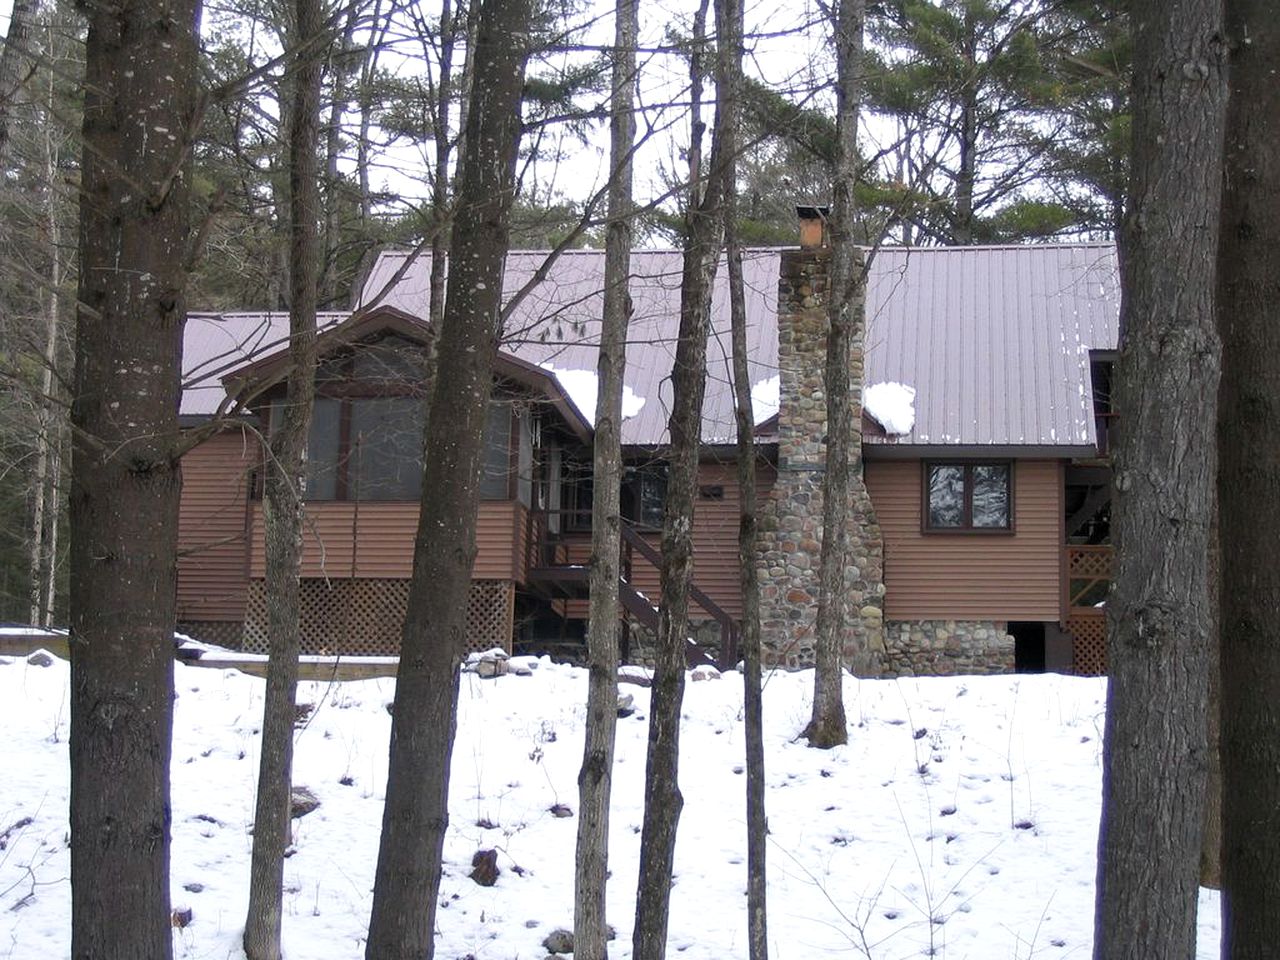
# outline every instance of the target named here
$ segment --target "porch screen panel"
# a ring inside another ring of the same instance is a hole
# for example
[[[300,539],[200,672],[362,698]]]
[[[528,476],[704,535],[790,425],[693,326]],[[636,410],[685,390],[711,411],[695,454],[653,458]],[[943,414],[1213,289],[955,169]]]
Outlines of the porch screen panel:
[[[340,441],[340,405],[339,400],[318,396],[315,400],[306,454],[306,498],[314,500],[331,500],[337,496],[337,477]]]
[[[416,500],[420,497],[422,473],[421,449],[422,443],[421,400],[411,397],[389,397],[360,400],[352,405],[352,465],[348,475],[352,477],[355,497],[366,500]]]

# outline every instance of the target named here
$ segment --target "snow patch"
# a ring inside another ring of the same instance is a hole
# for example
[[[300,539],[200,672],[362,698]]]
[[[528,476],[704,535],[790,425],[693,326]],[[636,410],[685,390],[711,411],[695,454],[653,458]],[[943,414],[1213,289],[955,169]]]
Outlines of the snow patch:
[[[560,369],[547,361],[539,365],[545,370],[553,374],[563,389],[588,422],[594,426],[598,388],[598,377],[596,371],[581,369]],[[624,384],[622,403],[622,416],[625,421],[637,415],[646,403],[645,398],[638,396],[629,386]]]
[[[865,387],[863,391],[863,404],[865,412],[880,424],[888,435],[906,436],[913,429],[915,420],[914,401],[917,391],[912,387],[896,382],[881,382]]]
[[[753,421],[756,425],[764,422],[779,413],[780,407],[780,376],[775,375],[752,385],[751,393]]]

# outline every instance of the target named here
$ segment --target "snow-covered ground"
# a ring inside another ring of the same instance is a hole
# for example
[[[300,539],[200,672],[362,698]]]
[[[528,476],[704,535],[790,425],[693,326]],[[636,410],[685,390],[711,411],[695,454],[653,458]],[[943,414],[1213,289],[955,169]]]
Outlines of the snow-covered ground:
[[[792,740],[807,718],[811,673],[772,675],[766,688],[766,740],[770,839],[769,932],[774,957],[1087,958],[1090,954],[1104,682],[1044,676],[846,682],[852,732],[849,746],[822,753]],[[586,679],[584,671],[542,662],[530,677],[463,678],[436,956],[448,960],[542,960],[542,939],[556,927],[571,927],[575,818],[552,816],[553,804],[576,807]],[[297,736],[297,782],[313,789],[323,806],[295,823],[296,853],[286,861],[285,941],[289,960],[362,957],[384,790],[392,680],[303,685],[298,699],[316,708]],[[245,903],[263,682],[232,671],[178,665],[173,784],[173,900],[194,911],[191,925],[174,932],[179,957],[237,958]],[[53,958],[69,954],[67,807],[68,664],[58,659],[45,668],[10,658],[0,668],[0,832],[31,817],[0,841],[0,957]],[[700,960],[746,957],[743,737],[739,675],[687,684],[680,769],[685,800],[672,896],[671,956]],[[638,711],[619,723],[611,841],[610,921],[619,930],[612,956],[628,958],[639,844],[648,690],[627,685]],[[1216,957],[1219,932],[1217,899],[1202,895],[1200,958]],[[480,848],[498,848],[501,876],[491,889],[469,880],[472,856]]]

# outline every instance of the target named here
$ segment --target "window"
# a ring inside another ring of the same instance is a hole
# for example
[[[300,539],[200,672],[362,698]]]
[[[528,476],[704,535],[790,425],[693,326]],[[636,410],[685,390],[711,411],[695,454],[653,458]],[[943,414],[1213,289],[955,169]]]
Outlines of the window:
[[[1012,465],[1008,463],[925,463],[924,529],[931,531],[1008,532],[1012,531]]]
[[[389,334],[358,343],[321,359],[316,377],[317,393],[306,453],[305,499],[309,500],[418,501],[421,490],[425,367],[423,346],[398,334]],[[524,424],[517,449],[512,428],[513,405],[511,396],[494,395],[487,412],[480,482],[482,499],[508,500],[516,492],[512,469],[517,450],[526,488],[533,464],[529,425]],[[269,432],[278,427],[283,401],[280,390],[262,406]]]
[[[415,501],[420,498],[422,466],[422,400],[416,396],[360,397],[317,396],[306,452],[305,500]],[[489,408],[486,424],[480,498],[506,500],[510,495],[511,465],[511,408],[509,402],[493,401]],[[277,401],[266,408],[270,430],[280,421]]]
[[[511,474],[510,450],[511,432],[511,408],[509,404],[493,401],[489,407],[486,423],[485,442],[483,456],[480,495],[482,499],[495,500],[509,499]]]
[[[623,516],[643,527],[657,529],[662,528],[667,488],[667,470],[665,464],[652,463],[626,469],[622,498]]]
[[[337,498],[337,478],[340,449],[340,402],[333,398],[317,397],[314,402],[313,413],[306,453],[306,465],[305,498],[312,500],[329,500]]]
[[[351,499],[370,500],[416,500],[420,496],[422,473],[422,401],[414,397],[377,397],[351,400],[350,463],[347,472]]]

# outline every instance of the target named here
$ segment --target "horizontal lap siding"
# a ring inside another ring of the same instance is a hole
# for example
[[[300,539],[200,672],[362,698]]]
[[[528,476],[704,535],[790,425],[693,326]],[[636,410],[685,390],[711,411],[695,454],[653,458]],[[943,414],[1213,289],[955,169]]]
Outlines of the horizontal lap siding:
[[[419,508],[416,502],[319,502],[307,503],[302,577],[411,578],[412,563]],[[515,579],[517,574],[516,553],[524,512],[518,503],[507,501],[482,501],[477,518],[477,554],[472,576],[476,579]],[[254,504],[251,575],[257,579],[265,574],[261,506]]]
[[[185,454],[181,463],[183,483],[179,521],[178,618],[185,621],[242,621],[248,580],[247,571],[246,518],[250,476],[258,460],[256,440],[244,429],[232,429],[211,437]]]
[[[1016,461],[1014,485],[1015,533],[1011,535],[924,534],[921,530],[922,467],[920,461],[871,461],[866,464],[867,483],[885,539],[886,617],[893,620],[964,619],[1057,621],[1060,609],[1061,573],[1062,481],[1058,461]]]

